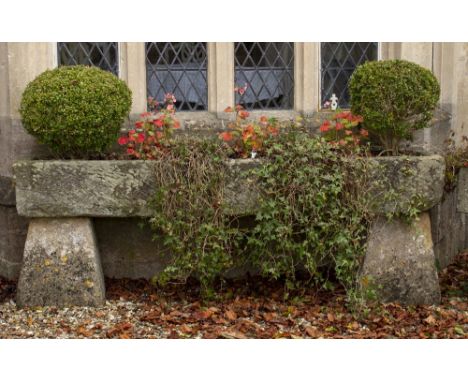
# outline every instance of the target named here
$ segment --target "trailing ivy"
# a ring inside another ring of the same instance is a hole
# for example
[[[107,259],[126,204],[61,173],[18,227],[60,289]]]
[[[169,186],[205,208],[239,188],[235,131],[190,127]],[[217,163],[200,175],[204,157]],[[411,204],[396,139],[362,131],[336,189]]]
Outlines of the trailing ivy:
[[[234,265],[233,255],[240,237],[239,231],[233,223],[232,218],[223,213],[226,153],[216,141],[187,139],[175,143],[172,149],[156,160],[156,175],[159,187],[150,205],[152,212],[150,223],[155,233],[155,239],[160,240],[168,249],[171,255],[170,263],[161,274],[153,280],[160,284],[164,284],[170,281],[184,282],[191,276],[197,277],[201,284],[202,293],[206,298],[212,295],[215,282]]]
[[[369,202],[366,191],[368,186],[367,171],[368,163],[361,154],[360,148],[343,151],[331,145],[321,138],[311,137],[304,133],[293,131],[281,136],[267,150],[268,159],[260,169],[256,171],[261,187],[265,191],[256,218],[256,224],[249,239],[249,261],[261,270],[262,275],[271,277],[275,279],[284,278],[287,289],[295,287],[297,270],[305,271],[310,281],[317,285],[328,287],[332,285],[330,281],[332,275],[349,291],[356,290],[358,273],[365,251],[365,245],[369,222]]]
[[[258,211],[254,217],[255,224],[247,230],[241,229],[236,219],[225,212],[224,189],[227,175],[225,150],[215,142],[183,139],[156,161],[156,175],[159,187],[151,204],[152,212],[151,225],[155,233],[155,238],[163,243],[171,254],[169,265],[154,280],[160,284],[171,282],[185,282],[191,275],[199,279],[203,296],[213,296],[217,284],[229,270],[246,263],[264,276],[284,280],[286,292],[303,282],[305,278],[297,278],[298,272],[307,273],[309,284],[332,287],[335,279],[354,296],[359,289],[358,280],[359,268],[363,259],[370,216],[369,210],[367,168],[368,164],[360,148],[342,150],[320,138],[295,130],[275,137],[265,143],[266,157],[252,175],[258,178],[259,188],[263,191]]]

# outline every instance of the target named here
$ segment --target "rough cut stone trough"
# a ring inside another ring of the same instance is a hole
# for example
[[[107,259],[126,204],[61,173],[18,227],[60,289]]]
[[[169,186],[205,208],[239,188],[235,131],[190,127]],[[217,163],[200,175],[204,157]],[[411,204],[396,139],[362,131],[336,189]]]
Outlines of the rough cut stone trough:
[[[100,305],[105,303],[104,281],[91,217],[146,217],[150,215],[147,204],[157,186],[153,172],[154,161],[71,161],[19,161],[14,164],[17,210],[20,215],[31,218],[25,247],[23,264],[18,284],[17,301],[20,306],[55,305]],[[440,294],[435,263],[428,210],[439,202],[443,193],[445,163],[441,156],[428,156],[371,158],[371,179],[376,179],[369,191],[373,195],[375,213],[379,216],[371,226],[366,257],[363,266],[363,275],[369,275],[381,288],[380,294],[383,301],[397,301],[408,304],[426,303],[431,304],[440,302]],[[226,207],[231,214],[248,215],[254,213],[261,193],[255,179],[248,170],[259,165],[259,160],[231,160],[227,164],[229,182],[225,189]],[[390,212],[404,212],[417,199],[422,212],[416,222],[410,225],[398,219],[388,221],[384,216]],[[394,197],[388,197],[389,187],[395,190]]]

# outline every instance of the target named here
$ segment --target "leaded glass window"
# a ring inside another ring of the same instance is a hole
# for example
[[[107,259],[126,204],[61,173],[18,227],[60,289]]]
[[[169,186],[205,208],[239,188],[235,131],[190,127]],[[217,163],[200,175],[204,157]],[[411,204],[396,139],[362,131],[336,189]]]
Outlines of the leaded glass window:
[[[350,99],[348,89],[348,82],[353,72],[357,66],[367,61],[378,59],[378,42],[325,42],[321,44],[321,97],[322,105],[325,101],[329,100],[333,93],[338,97],[338,101],[339,107],[346,108],[350,106],[349,103]]]
[[[96,66],[104,70],[106,70],[118,75],[118,42],[59,42],[57,46],[58,52],[58,66],[71,65],[79,65]]]
[[[158,101],[162,101],[166,93],[171,93],[175,95],[177,101],[176,106],[177,110],[189,111],[206,110],[208,105],[207,84],[207,48],[205,42],[146,42],[146,51],[147,89],[147,95]]]
[[[292,109],[294,100],[294,43],[290,42],[236,42],[235,47],[235,85],[243,88],[246,84],[246,91],[241,95],[236,93],[236,103],[239,103],[248,109]]]

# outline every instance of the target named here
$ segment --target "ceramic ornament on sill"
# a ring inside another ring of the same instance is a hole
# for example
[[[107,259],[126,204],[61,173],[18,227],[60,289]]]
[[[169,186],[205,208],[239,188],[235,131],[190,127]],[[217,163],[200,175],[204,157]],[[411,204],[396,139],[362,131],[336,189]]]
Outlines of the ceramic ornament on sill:
[[[331,99],[330,97],[331,105],[331,109],[332,111],[336,111],[336,110],[338,106],[338,98],[335,93],[333,93]]]

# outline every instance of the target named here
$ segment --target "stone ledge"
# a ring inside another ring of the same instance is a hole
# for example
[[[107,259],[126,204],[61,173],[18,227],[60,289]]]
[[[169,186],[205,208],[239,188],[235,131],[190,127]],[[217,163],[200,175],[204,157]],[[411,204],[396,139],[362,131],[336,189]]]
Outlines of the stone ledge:
[[[376,196],[373,205],[375,212],[383,214],[405,212],[413,205],[417,204],[420,211],[425,211],[435,206],[441,199],[443,194],[445,181],[445,162],[444,158],[438,155],[432,155],[428,156],[408,156],[386,157],[378,157],[369,159],[373,162],[370,176],[374,179],[370,186],[369,192]],[[394,190],[394,195],[389,195],[389,190]]]
[[[16,191],[17,210],[20,215],[30,217],[146,217],[152,213],[147,207],[147,201],[152,197],[157,186],[155,177],[153,176],[154,162],[148,161],[80,161],[70,160],[68,161],[20,161],[15,163]],[[429,209],[438,203],[443,193],[445,164],[442,157],[436,155],[413,157],[388,157],[372,158],[371,177],[377,180],[369,190],[374,196],[374,207],[378,213],[384,214],[391,211],[405,210],[416,196],[424,201],[423,210]],[[249,174],[249,170],[259,165],[259,160],[231,160],[227,162],[227,169],[230,173],[226,187],[226,207],[229,213],[242,215],[253,214],[258,206],[260,193],[254,177]],[[397,200],[389,200],[384,197],[390,185],[398,192]]]

